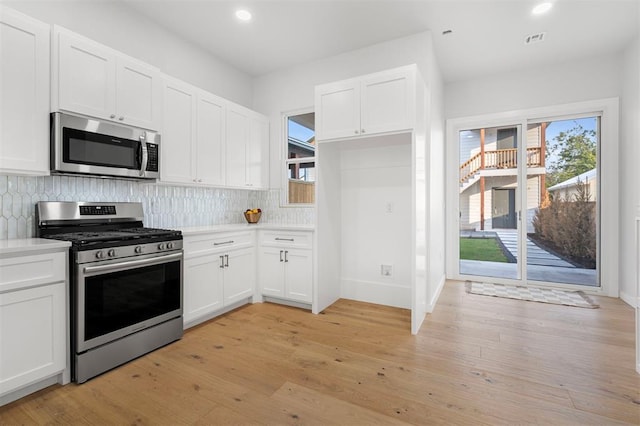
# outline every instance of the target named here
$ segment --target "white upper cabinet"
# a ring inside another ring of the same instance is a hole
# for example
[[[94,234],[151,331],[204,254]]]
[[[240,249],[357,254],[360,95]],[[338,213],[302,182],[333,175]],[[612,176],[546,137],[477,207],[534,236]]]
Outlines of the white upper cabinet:
[[[162,86],[164,106],[161,135],[162,135],[160,156],[161,160],[160,174],[162,182],[183,183],[192,183],[197,181],[194,161],[195,153],[196,109],[197,94],[195,88],[178,80],[165,78]]]
[[[375,133],[392,132],[413,129],[415,121],[415,102],[416,84],[415,67],[407,67],[366,76],[361,79],[361,134],[365,135]]]
[[[227,110],[226,149],[226,184],[229,186],[240,187],[244,187],[246,183],[246,147],[250,132],[248,112],[245,108],[230,104]]]
[[[316,137],[319,139],[330,139],[352,137],[360,134],[360,82],[357,80],[347,80],[316,87]]]
[[[89,39],[54,25],[54,46],[52,82],[53,86],[52,109],[73,112],[149,129],[157,130],[159,126],[161,89],[159,70],[149,65],[127,56]]]
[[[247,147],[246,158],[246,182],[247,186],[255,188],[263,188],[267,187],[268,171],[267,165],[268,161],[269,133],[269,122],[267,118],[257,113],[250,114],[250,135]]]
[[[266,158],[268,151],[269,123],[264,116],[200,89],[168,76],[164,76],[162,86],[164,106],[162,133],[162,156],[161,181],[169,183],[182,183],[243,188],[262,188],[266,181]]]
[[[225,101],[221,98],[203,91],[182,81],[165,76],[162,83],[164,104],[162,132],[161,171],[162,182],[181,183],[191,183],[213,185],[225,185],[225,154],[224,150],[225,124]]]
[[[50,26],[6,7],[0,5],[0,173],[25,174],[49,174],[49,114]]]
[[[268,155],[269,121],[264,116],[239,105],[229,103],[227,108],[226,125],[226,186],[260,189],[266,186]]]
[[[214,185],[225,185],[225,107],[226,103],[223,99],[211,94],[200,91],[197,101],[197,112],[196,153],[196,174],[198,183]]]
[[[415,119],[416,67],[412,65],[348,80],[317,86],[315,94],[316,116],[316,134],[318,140],[340,139],[410,130],[414,127]]]

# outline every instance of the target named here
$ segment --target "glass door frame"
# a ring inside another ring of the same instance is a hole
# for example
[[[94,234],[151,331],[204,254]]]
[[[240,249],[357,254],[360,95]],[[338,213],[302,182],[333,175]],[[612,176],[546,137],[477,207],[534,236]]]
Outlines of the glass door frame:
[[[619,297],[618,272],[618,240],[620,235],[617,218],[619,209],[618,182],[618,98],[609,98],[600,100],[484,115],[459,118],[447,120],[446,171],[446,278],[458,280],[478,280],[500,284],[525,285],[529,282],[538,286],[567,289],[567,287],[593,294],[602,294],[614,297]],[[607,260],[603,261],[602,256],[598,256],[599,287],[526,280],[526,251],[524,247],[526,240],[526,227],[522,226],[522,206],[526,206],[526,185],[526,149],[523,149],[524,143],[518,143],[518,187],[516,205],[518,213],[518,279],[505,279],[461,274],[459,268],[459,132],[463,130],[519,125],[520,129],[520,139],[529,124],[545,121],[553,121],[586,116],[599,116],[599,160],[598,171],[600,192],[599,227],[599,252],[607,254]]]

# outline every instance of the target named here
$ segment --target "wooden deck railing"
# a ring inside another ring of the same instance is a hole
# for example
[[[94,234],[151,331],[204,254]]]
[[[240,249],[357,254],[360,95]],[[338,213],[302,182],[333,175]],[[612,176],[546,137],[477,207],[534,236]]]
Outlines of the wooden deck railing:
[[[484,169],[509,169],[517,167],[517,147],[510,149],[505,149],[489,151],[485,151],[484,165]],[[482,167],[482,163],[481,152],[472,157],[460,166],[460,183],[464,182],[477,173]],[[526,152],[527,158],[527,166],[541,166],[541,147],[535,147],[533,148],[527,148]]]

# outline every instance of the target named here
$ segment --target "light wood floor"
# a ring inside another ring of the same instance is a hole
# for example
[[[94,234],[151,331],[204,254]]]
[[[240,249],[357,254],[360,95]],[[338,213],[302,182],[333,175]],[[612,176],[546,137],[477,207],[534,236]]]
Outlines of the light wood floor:
[[[389,424],[506,424],[585,425],[640,424],[640,376],[634,372],[634,314],[631,308],[617,299],[596,298],[601,309],[584,309],[466,294],[462,283],[451,282],[446,285],[434,313],[428,317],[418,336],[409,334],[409,311],[345,300],[341,300],[318,316],[298,309],[265,303],[247,306],[188,331],[183,339],[81,385],[54,386],[0,409],[0,424],[149,424],[320,424],[360,425]]]

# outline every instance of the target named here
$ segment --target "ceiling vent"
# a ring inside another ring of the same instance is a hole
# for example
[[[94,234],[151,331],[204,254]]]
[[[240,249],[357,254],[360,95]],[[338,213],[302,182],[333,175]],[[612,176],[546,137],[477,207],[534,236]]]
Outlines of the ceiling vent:
[[[538,43],[544,41],[544,40],[546,36],[546,32],[542,32],[540,33],[532,34],[525,37],[524,42],[525,45],[528,45]]]

